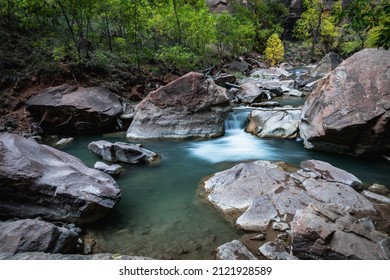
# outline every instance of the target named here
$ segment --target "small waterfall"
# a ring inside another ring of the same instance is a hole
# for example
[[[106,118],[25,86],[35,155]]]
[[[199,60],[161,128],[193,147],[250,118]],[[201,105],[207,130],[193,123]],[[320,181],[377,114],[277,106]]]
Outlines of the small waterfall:
[[[222,162],[246,160],[250,160],[263,159],[271,156],[273,152],[269,146],[264,140],[245,132],[245,127],[247,123],[247,117],[251,110],[248,108],[243,107],[241,108],[237,108],[229,114],[225,122],[225,135],[219,138],[202,141],[197,141],[190,144],[188,148],[191,154],[199,158],[201,158],[213,163]]]
[[[247,123],[247,118],[250,112],[249,110],[241,110],[237,109],[233,111],[227,116],[227,117],[225,121],[225,129],[226,131],[231,130],[244,129]]]

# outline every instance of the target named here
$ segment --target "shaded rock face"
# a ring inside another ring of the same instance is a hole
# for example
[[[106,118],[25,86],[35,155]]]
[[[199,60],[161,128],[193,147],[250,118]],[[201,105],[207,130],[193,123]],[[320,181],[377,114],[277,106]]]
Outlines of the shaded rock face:
[[[318,79],[323,77],[326,75],[342,63],[343,60],[335,53],[331,52],[327,54],[311,72],[310,75],[313,79]]]
[[[385,248],[388,246],[383,246],[383,250],[378,244],[384,243],[387,235],[381,232],[376,231],[371,221],[366,219],[359,220],[340,207],[328,205],[316,204],[297,211],[292,224],[292,251],[294,255],[301,259],[363,259],[367,260],[374,259],[388,259]]]
[[[116,95],[107,89],[100,87],[85,88],[68,85],[47,88],[37,95],[30,98],[26,103],[28,111],[31,113],[35,120],[39,122],[44,131],[48,133],[81,134],[95,134],[103,132],[114,131],[117,126],[117,118],[122,112],[122,106]]]
[[[245,130],[259,137],[278,138],[285,138],[289,139],[297,137],[298,132],[298,127],[301,113],[301,109],[255,109],[250,113],[248,118],[249,122]]]
[[[135,117],[127,132],[127,137],[136,139],[161,138],[181,139],[214,137],[223,135],[224,131],[224,120],[230,110],[229,103],[229,99],[224,88],[216,85],[213,80],[207,79],[200,73],[191,72],[178,79],[150,93],[135,109]]]
[[[38,144],[34,141],[17,135],[2,133],[0,137],[0,190],[0,212],[2,216],[14,216],[22,218],[28,218],[41,217],[47,220],[81,223],[88,223],[93,222],[104,216],[120,200],[121,192],[113,178],[101,172],[87,167],[78,159],[70,155],[45,145]]]
[[[265,97],[260,89],[255,82],[248,82],[240,85],[239,91],[237,92],[236,96],[242,103],[249,104],[260,101],[261,101],[266,98]]]
[[[324,162],[315,160],[310,160],[300,163],[303,168],[293,173],[285,172],[283,163],[273,163],[266,161],[257,161],[249,163],[241,163],[229,169],[215,174],[203,183],[200,194],[230,222],[240,229],[252,231],[263,231],[267,229],[272,221],[276,221],[284,216],[293,217],[297,210],[305,208],[311,203],[328,203],[347,208],[351,211],[362,214],[376,214],[375,206],[352,188],[360,182],[355,176]],[[323,170],[325,165],[328,170]]]
[[[92,142],[88,145],[88,149],[100,156],[105,160],[113,162],[121,162],[134,164],[139,163],[152,163],[156,161],[159,157],[157,154],[149,150],[143,148],[138,145],[128,143],[120,142],[112,143],[108,141],[102,140]]]
[[[307,99],[303,107],[299,129],[306,148],[357,155],[389,154],[390,148],[390,52],[382,49],[365,49],[355,54],[343,62],[327,76],[318,82],[316,88]]]
[[[13,255],[17,253],[30,252],[63,253],[68,253],[75,249],[79,237],[78,234],[64,227],[58,227],[53,224],[47,222],[30,219],[21,220],[10,222],[0,222],[0,253],[9,253]]]

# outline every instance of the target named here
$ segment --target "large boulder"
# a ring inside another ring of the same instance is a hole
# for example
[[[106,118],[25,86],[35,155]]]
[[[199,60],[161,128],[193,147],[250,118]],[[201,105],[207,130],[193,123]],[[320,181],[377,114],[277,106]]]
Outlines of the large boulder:
[[[53,224],[47,222],[30,219],[26,219],[22,220],[5,222],[0,222],[0,253],[10,253],[13,255],[17,253],[30,252],[62,253],[67,253],[75,250],[79,236],[75,232],[63,227],[59,227]]]
[[[200,188],[200,195],[210,204],[221,213],[226,220],[234,224],[237,228],[250,231],[264,231],[268,229],[272,221],[278,221],[283,219],[288,223],[298,210],[305,208],[311,203],[327,203],[342,207],[361,215],[369,215],[377,213],[374,205],[351,187],[358,185],[360,181],[354,176],[327,163],[315,160],[301,162],[304,168],[291,172],[285,171],[292,168],[284,163],[273,163],[266,161],[258,161],[247,163],[241,163],[227,170],[216,173],[203,182]]]
[[[45,145],[38,144],[34,141],[12,134],[0,133],[0,193],[0,215],[5,216],[14,216],[22,218],[30,218],[41,217],[48,220],[81,223],[93,222],[104,216],[119,200],[121,196],[121,191],[112,177],[101,172],[87,167],[78,159],[70,155]]]
[[[343,60],[335,53],[331,52],[325,55],[325,56],[314,69],[310,72],[310,77],[314,79],[318,79],[323,77],[336,68],[337,66],[341,64]]]
[[[306,148],[356,155],[387,155],[390,151],[390,51],[382,49],[365,49],[355,54],[343,62],[326,77],[318,82],[316,88],[307,99],[303,107],[299,129]]]
[[[159,157],[156,153],[141,147],[142,146],[138,145],[122,142],[111,143],[111,142],[103,140],[93,141],[88,145],[88,149],[100,156],[105,160],[113,162],[121,162],[134,164],[139,163],[152,163],[156,161]]]
[[[292,251],[295,256],[301,259],[362,259],[366,260],[377,259],[389,259],[388,244],[384,246],[379,245],[385,243],[389,236],[376,230],[371,219],[367,218],[359,219],[351,215],[344,209],[333,205],[315,204],[297,211],[292,224]]]
[[[255,135],[262,138],[285,138],[289,139],[297,137],[298,132],[298,127],[301,113],[301,109],[291,108],[287,109],[281,108],[276,108],[274,109],[260,109],[252,110],[248,117],[249,122],[246,127],[246,131]]]
[[[48,133],[77,134],[95,134],[103,132],[113,131],[118,127],[117,118],[122,112],[122,106],[116,95],[107,89],[102,87],[95,87],[87,88],[68,85],[62,85],[60,86],[47,88],[35,96],[31,97],[26,103],[28,111],[31,113],[35,120],[39,122],[44,131]]]
[[[214,137],[219,136],[224,134],[224,120],[230,110],[229,103],[229,99],[224,88],[216,85],[212,79],[206,79],[202,73],[191,72],[168,84],[150,93],[135,109],[135,117],[127,132],[127,137],[136,139],[161,138],[181,139]]]

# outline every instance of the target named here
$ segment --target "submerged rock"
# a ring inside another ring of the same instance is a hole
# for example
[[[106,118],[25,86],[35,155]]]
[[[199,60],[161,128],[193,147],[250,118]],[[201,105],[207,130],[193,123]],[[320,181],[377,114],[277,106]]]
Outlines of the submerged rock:
[[[381,156],[390,153],[390,94],[390,50],[378,49],[364,49],[343,62],[326,77],[318,82],[316,88],[308,97],[302,109],[301,121],[299,126],[300,134],[306,148],[355,155],[376,155]]]
[[[264,138],[268,137],[273,138],[285,138],[289,139],[297,137],[298,132],[298,127],[301,113],[301,109],[278,109],[258,109],[252,110],[248,118],[249,122],[245,130],[248,132],[260,137]]]
[[[224,131],[224,121],[230,109],[228,96],[226,94],[226,89],[219,86],[211,79],[207,79],[200,73],[191,72],[176,80],[150,93],[135,109],[135,117],[127,132],[127,137],[137,139],[160,138],[182,139],[195,138],[205,138],[223,135]]]
[[[156,161],[159,157],[157,154],[149,150],[143,148],[138,145],[122,142],[111,143],[111,142],[103,140],[94,141],[89,144],[88,147],[89,150],[100,156],[105,160],[113,162],[121,162],[134,164],[139,163],[151,163]]]
[[[70,155],[45,145],[41,145],[36,142],[14,134],[2,133],[0,137],[0,190],[0,212],[2,216],[13,216],[23,218],[41,217],[48,220],[81,223],[88,223],[93,222],[106,215],[109,210],[118,202],[121,196],[121,191],[112,177],[101,172],[87,167],[78,159]]]
[[[27,109],[39,123],[46,133],[83,134],[94,134],[116,130],[117,122],[117,118],[122,112],[122,106],[116,95],[107,89],[102,87],[95,87],[87,88],[68,85],[61,85],[63,86],[52,87],[45,89],[37,95],[30,98],[26,103]]]
[[[229,242],[218,247],[217,250],[216,259],[219,260],[257,260],[257,259],[241,242],[237,240],[232,240],[234,241]]]
[[[19,253],[28,252],[65,253],[75,250],[79,236],[73,231],[63,227],[59,227],[47,222],[30,219],[24,219],[24,220],[0,222],[0,253],[8,253],[12,255]]]

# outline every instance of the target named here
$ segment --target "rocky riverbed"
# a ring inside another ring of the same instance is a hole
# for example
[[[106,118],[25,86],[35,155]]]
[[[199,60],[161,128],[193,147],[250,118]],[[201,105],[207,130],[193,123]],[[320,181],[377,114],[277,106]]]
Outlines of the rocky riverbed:
[[[295,70],[287,65],[278,68],[256,69],[247,77],[238,81],[228,74],[212,78],[200,73],[191,72],[153,91],[133,109],[106,88],[87,88],[63,85],[46,89],[26,102],[27,107],[36,121],[22,136],[11,133],[18,125],[10,118],[0,125],[0,178],[0,217],[1,257],[6,258],[51,258],[46,255],[19,255],[31,252],[62,253],[93,253],[94,240],[87,243],[81,227],[99,221],[114,210],[124,191],[112,177],[99,170],[118,176],[124,168],[118,165],[110,166],[109,162],[131,165],[164,163],[166,156],[146,149],[137,144],[102,140],[91,142],[88,148],[108,163],[95,163],[96,169],[89,168],[77,158],[58,150],[73,143],[69,138],[57,142],[56,148],[36,143],[51,133],[65,133],[70,136],[124,130],[123,124],[133,119],[127,131],[127,139],[206,139],[222,136],[227,128],[225,119],[233,106],[244,105],[251,110],[245,130],[259,138],[303,139],[305,148],[381,158],[389,156],[389,116],[390,100],[388,94],[390,87],[388,74],[390,51],[367,49],[342,62],[329,55],[312,71],[305,70],[294,78]],[[194,251],[215,251],[216,259],[390,259],[390,209],[388,188],[374,185],[367,189],[356,176],[324,161],[308,159],[301,162],[299,167],[286,162],[261,160],[238,163],[203,180],[199,192],[202,199],[209,204],[240,232],[241,237],[218,247],[213,233],[205,232],[210,240],[203,244],[193,242]],[[270,99],[286,96],[301,98],[308,95],[303,108],[281,107]],[[183,247],[167,258],[188,254],[190,249]],[[161,182],[171,185],[171,178],[163,177]],[[143,233],[150,234],[150,227],[145,227]],[[369,71],[362,70],[367,65],[371,65]],[[107,255],[95,258],[112,258]]]

